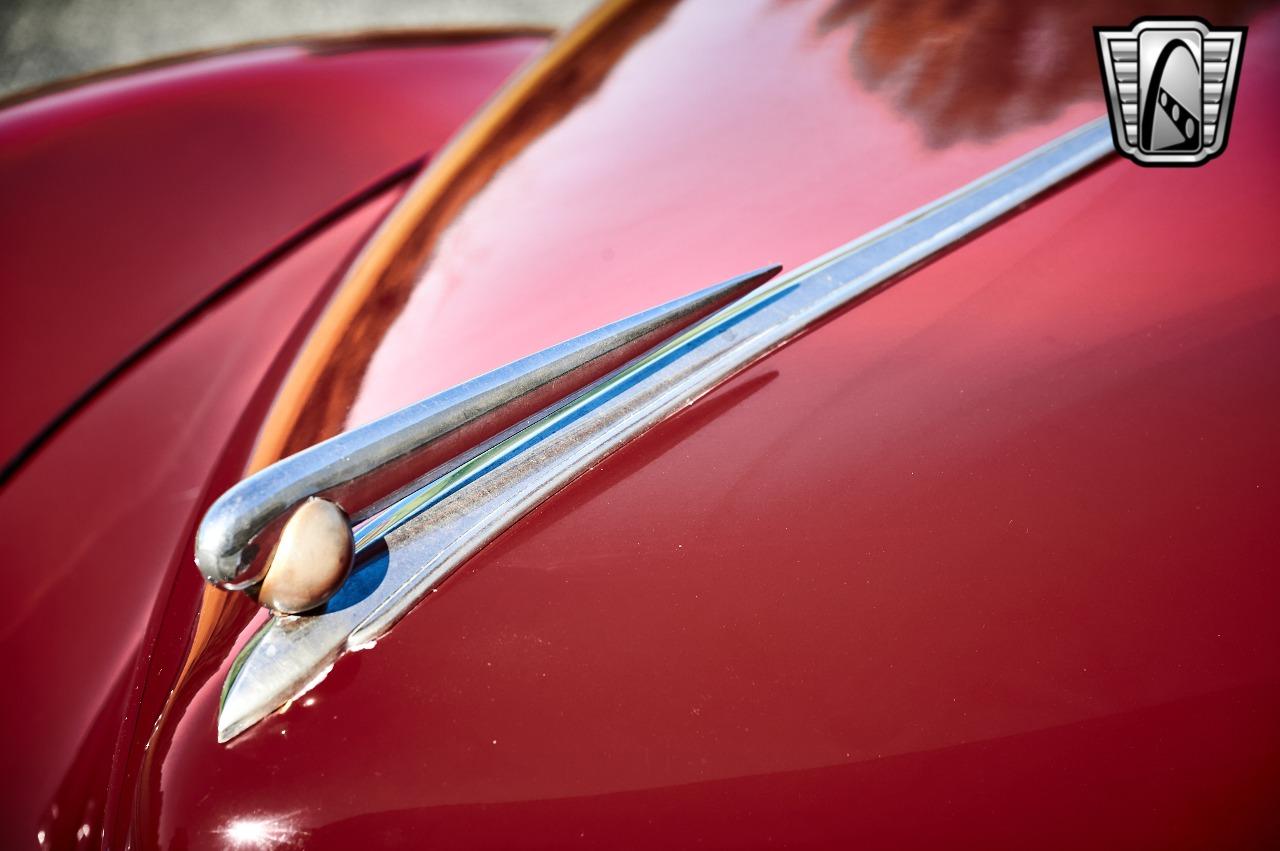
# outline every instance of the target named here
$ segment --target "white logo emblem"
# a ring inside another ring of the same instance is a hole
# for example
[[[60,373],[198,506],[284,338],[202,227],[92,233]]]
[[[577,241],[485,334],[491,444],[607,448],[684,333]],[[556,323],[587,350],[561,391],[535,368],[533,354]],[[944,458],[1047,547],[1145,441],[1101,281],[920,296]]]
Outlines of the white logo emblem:
[[[1095,34],[1116,150],[1139,164],[1153,166],[1195,166],[1216,156],[1225,150],[1246,30],[1242,28],[1214,28],[1197,19],[1144,18],[1127,29],[1095,27]]]

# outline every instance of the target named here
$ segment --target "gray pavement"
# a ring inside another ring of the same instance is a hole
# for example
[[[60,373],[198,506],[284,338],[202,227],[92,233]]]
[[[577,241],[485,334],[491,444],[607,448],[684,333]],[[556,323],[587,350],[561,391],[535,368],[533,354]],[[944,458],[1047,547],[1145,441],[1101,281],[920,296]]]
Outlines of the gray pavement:
[[[81,74],[183,52],[222,47],[253,40],[388,28],[501,23],[565,26],[592,5],[592,0],[337,0],[0,0],[0,96]]]

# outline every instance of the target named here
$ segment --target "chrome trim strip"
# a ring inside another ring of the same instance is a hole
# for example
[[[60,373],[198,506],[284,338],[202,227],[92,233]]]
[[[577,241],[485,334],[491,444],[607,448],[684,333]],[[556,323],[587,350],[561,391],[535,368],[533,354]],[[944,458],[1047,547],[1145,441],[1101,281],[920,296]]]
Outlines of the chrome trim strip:
[[[1101,118],[750,293],[539,415],[479,446],[473,453],[355,529],[363,551],[348,585],[316,615],[272,619],[240,653],[224,687],[218,725],[221,742],[237,735],[320,679],[343,652],[371,644],[463,562],[544,499],[634,437],[684,407],[827,314],[967,236],[1114,151],[1107,121]]]
[[[520,404],[533,411],[563,395],[579,373],[602,374],[655,341],[771,278],[780,268],[760,269],[595,330],[512,363],[405,408],[382,419],[323,442],[287,458],[236,484],[211,505],[196,534],[196,563],[207,580],[223,588],[243,589],[261,578],[264,563],[281,525],[299,504],[319,495],[340,505],[355,521],[368,517],[398,497],[423,472],[422,458],[442,436],[456,440],[458,430],[481,431],[486,419]]]

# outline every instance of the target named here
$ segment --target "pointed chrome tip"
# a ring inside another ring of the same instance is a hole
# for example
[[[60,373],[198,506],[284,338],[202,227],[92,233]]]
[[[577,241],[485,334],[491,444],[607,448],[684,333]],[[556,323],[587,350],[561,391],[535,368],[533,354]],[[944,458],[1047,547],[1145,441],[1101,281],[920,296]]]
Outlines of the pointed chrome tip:
[[[244,704],[243,700],[237,700],[233,698],[224,702],[219,708],[217,720],[217,740],[219,744],[226,743],[254,725],[272,711],[264,706],[252,707]]]
[[[738,299],[776,276],[782,267],[775,265],[761,268],[702,289],[601,328],[592,334],[608,341],[609,348],[620,348],[638,339],[658,332],[681,327]]]
[[[782,269],[782,265],[772,265],[754,270],[738,277],[733,278],[695,294],[690,298],[695,298],[707,294],[707,301],[715,301],[722,297],[726,300],[738,297],[763,284],[774,278]]]
[[[239,653],[224,683],[219,702],[217,718],[217,739],[220,744],[225,743],[251,727],[284,702],[277,695],[261,695],[261,684],[255,689],[255,678],[242,676],[245,667],[254,665],[253,649],[270,630],[269,624]]]
[[[312,617],[274,617],[257,632],[238,654],[224,683],[219,702],[217,718],[217,737],[219,744],[228,742],[314,687],[326,677],[347,645],[345,641],[329,642],[311,637],[310,627],[319,625]],[[338,631],[345,636],[349,629]]]
[[[264,690],[261,686],[271,680],[237,677],[228,681],[228,687],[224,693],[217,717],[217,741],[221,744],[230,741],[285,705],[293,695],[291,691]]]
[[[262,677],[259,669],[279,655],[280,619],[272,618],[267,625],[260,629],[237,655],[224,682],[219,701],[217,719],[217,738],[219,743],[225,743],[253,726],[286,703],[296,686],[299,672],[295,670],[293,676]]]
[[[246,718],[232,722],[228,720],[225,712],[219,712],[217,739],[218,744],[225,744],[255,724],[262,718]]]

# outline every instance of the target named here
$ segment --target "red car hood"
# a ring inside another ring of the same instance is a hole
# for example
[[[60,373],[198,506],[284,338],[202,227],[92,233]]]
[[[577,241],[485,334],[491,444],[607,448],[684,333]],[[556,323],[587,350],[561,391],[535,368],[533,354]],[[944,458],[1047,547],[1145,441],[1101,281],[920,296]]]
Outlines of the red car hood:
[[[1253,17],[1228,153],[1202,169],[1147,169],[1113,158],[769,356],[576,480],[487,547],[368,652],[347,656],[306,697],[225,745],[215,739],[219,692],[235,655],[266,616],[241,598],[206,591],[188,562],[193,516],[176,541],[172,582],[150,621],[148,655],[121,700],[130,721],[116,742],[104,835],[144,847],[420,845],[507,847],[714,845],[1251,846],[1274,832],[1280,671],[1275,539],[1280,291],[1270,258],[1280,166],[1271,152],[1280,75],[1280,16]],[[1105,112],[1090,28],[1137,16],[1080,4],[1001,11],[820,2],[610,4],[593,36],[560,52],[492,105],[406,195],[318,321],[268,417],[249,414],[197,504],[205,505],[243,471],[536,349],[707,284],[777,261],[790,268],[916,208]],[[1041,47],[1046,65],[1000,58],[1027,42]],[[1241,10],[1221,10],[1213,24],[1241,23]]]

